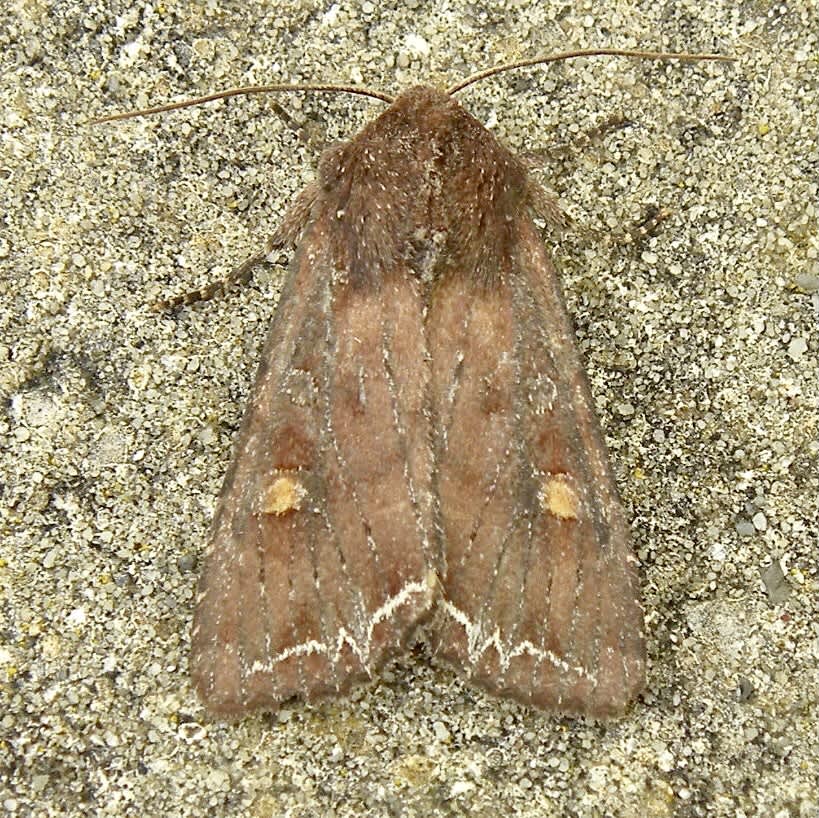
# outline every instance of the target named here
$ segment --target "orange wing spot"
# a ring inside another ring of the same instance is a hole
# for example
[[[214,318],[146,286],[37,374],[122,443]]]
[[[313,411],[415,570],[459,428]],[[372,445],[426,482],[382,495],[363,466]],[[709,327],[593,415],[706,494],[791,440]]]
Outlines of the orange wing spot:
[[[292,510],[300,510],[302,500],[308,494],[302,483],[290,476],[277,476],[270,485],[263,489],[260,499],[259,509],[262,514],[273,514],[280,516]]]
[[[580,506],[580,499],[564,474],[547,475],[542,485],[540,499],[542,509],[560,519],[578,519]]]

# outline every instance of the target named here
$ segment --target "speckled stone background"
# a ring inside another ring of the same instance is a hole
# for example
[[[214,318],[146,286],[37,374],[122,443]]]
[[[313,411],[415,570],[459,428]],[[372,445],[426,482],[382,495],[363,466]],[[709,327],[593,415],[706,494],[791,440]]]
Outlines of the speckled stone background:
[[[0,13],[0,273],[0,805],[7,816],[647,816],[816,817],[819,813],[818,555],[819,481],[819,149],[819,10],[814,2],[565,3],[404,1],[397,10],[375,2],[46,2],[13,0]],[[360,99],[304,95],[249,98],[116,125],[89,126],[92,116],[253,82],[316,80],[363,83],[391,93],[418,81],[445,84],[495,63],[571,48],[601,45],[732,53],[735,65],[584,60],[504,75],[469,89],[462,102],[514,149],[537,158],[537,177],[556,192],[575,223],[563,236],[550,236],[643,565],[650,659],[649,688],[624,719],[605,725],[552,717],[482,695],[432,658],[422,638],[401,661],[349,698],[226,724],[209,722],[192,692],[186,668],[194,587],[208,525],[285,268],[272,266],[227,298],[172,313],[152,313],[150,303],[216,279],[258,249],[296,192],[311,178],[322,147],[354,133],[380,106]],[[623,232],[656,206],[670,213],[652,237],[628,243]]]

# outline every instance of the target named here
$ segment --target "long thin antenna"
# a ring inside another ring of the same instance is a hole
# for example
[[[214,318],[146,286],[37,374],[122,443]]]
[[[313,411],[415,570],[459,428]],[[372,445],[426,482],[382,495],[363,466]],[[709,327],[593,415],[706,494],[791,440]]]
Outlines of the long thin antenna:
[[[324,84],[272,84],[268,85],[238,87],[200,97],[138,110],[108,115],[90,120],[94,124],[125,120],[175,110],[242,95],[249,95],[273,92],[312,92],[347,93],[372,98],[392,105],[394,98],[387,94],[364,87]],[[603,48],[565,52],[513,62],[481,71],[451,86],[445,93],[452,95],[481,80],[511,70],[581,57],[614,56],[659,60],[704,61],[736,61],[734,57],[717,54],[693,54]]]
[[[139,110],[109,115],[91,120],[93,124],[97,124],[123,120],[181,109],[213,101],[237,96],[275,92],[306,91],[313,92],[344,92],[376,99],[391,104],[394,100],[392,96],[363,87],[316,84],[274,84],[270,85],[239,87],[201,97]]]
[[[717,54],[698,54],[655,52],[648,51],[603,48],[563,52],[552,55],[533,58],[510,63],[481,71],[459,82],[447,89],[446,93],[452,95],[472,84],[494,75],[515,69],[581,57],[610,56],[617,56],[658,60],[705,61],[735,61],[736,58]]]

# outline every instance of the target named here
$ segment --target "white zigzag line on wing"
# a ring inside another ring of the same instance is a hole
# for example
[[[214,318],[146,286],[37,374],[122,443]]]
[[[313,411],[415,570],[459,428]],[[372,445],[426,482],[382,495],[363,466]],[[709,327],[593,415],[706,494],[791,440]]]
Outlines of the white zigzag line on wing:
[[[319,654],[327,655],[333,662],[338,661],[343,647],[346,643],[358,658],[365,669],[369,672],[369,648],[375,627],[382,621],[390,619],[396,610],[417,594],[427,598],[427,608],[432,603],[435,579],[435,571],[430,571],[424,581],[406,583],[398,593],[390,598],[371,615],[365,639],[360,641],[344,627],[340,628],[334,641],[324,642],[313,640],[291,646],[264,661],[255,661],[250,669],[250,673],[263,672],[272,672],[275,665],[292,657]]]
[[[489,648],[494,648],[499,658],[501,669],[505,672],[514,658],[523,655],[530,655],[541,661],[547,661],[564,672],[573,674],[596,681],[596,675],[581,666],[570,665],[564,658],[550,650],[545,650],[526,640],[513,644],[508,651],[504,648],[499,629],[496,627],[493,633],[482,641],[482,629],[480,623],[473,622],[464,612],[445,599],[441,604],[445,612],[463,627],[467,638],[467,645],[470,663],[474,666]]]

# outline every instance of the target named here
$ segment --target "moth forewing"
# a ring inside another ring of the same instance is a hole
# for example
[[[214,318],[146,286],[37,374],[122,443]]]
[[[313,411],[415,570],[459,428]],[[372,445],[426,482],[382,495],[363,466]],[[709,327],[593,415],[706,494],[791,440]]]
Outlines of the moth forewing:
[[[434,589],[428,545],[430,460],[422,454],[428,436],[421,407],[425,376],[418,366],[393,376],[385,363],[400,369],[408,347],[423,345],[418,288],[410,275],[396,278],[387,293],[378,286],[364,288],[339,275],[320,208],[311,215],[277,311],[236,446],[234,461],[224,486],[202,572],[192,638],[191,671],[200,697],[216,714],[239,715],[252,709],[273,709],[293,695],[308,699],[345,691],[353,682],[367,679],[387,658],[399,652],[410,632],[431,607]],[[411,468],[406,451],[417,447]]]
[[[436,412],[442,423],[435,428],[436,484],[440,502],[446,570],[435,638],[436,649],[490,691],[561,712],[606,716],[620,713],[644,684],[644,649],[636,567],[629,536],[554,269],[525,209],[519,208],[506,273],[490,286],[466,276],[451,280],[429,318]]]

